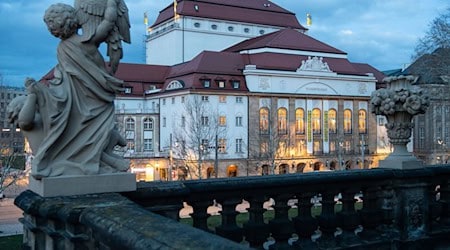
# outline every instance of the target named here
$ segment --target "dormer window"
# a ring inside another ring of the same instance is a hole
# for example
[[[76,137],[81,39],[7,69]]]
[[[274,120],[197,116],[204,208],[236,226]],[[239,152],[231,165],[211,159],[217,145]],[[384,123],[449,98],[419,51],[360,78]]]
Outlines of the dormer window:
[[[248,28],[244,28],[244,32],[247,33],[251,32],[250,31],[250,29]]]
[[[228,31],[232,32],[234,29],[234,27],[233,26],[229,26],[228,29]]]
[[[203,87],[208,88],[210,87],[211,83],[212,82],[208,79],[203,79],[202,81],[201,79]]]
[[[234,81],[231,81],[232,86],[234,89],[238,89],[240,86],[240,82],[236,80],[232,80]]]
[[[199,28],[201,26],[199,22],[195,22],[194,25],[194,27]]]
[[[221,88],[225,88],[225,81],[223,80],[219,80],[218,83],[218,87]]]
[[[131,94],[132,92],[132,87],[125,87],[124,92],[126,94]]]
[[[218,29],[217,28],[217,25],[213,24],[212,26],[211,24],[211,28],[214,30]]]
[[[262,36],[265,32],[265,31],[261,29],[259,32]]]

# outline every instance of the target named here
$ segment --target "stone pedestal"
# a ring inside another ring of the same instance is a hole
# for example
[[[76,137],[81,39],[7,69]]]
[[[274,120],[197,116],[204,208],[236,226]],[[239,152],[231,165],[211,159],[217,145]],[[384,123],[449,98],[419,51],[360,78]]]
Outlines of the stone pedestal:
[[[135,191],[136,189],[136,178],[134,173],[114,173],[111,174],[72,176],[48,177],[41,180],[37,180],[32,177],[29,180],[29,189],[43,197],[67,196],[100,193],[122,192]]]

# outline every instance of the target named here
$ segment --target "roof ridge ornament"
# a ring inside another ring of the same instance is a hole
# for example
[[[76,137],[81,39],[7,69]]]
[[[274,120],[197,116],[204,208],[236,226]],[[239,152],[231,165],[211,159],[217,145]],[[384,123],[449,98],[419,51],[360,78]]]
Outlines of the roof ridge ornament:
[[[315,56],[314,57],[308,56],[308,58],[305,62],[305,60],[302,60],[301,65],[297,70],[298,71],[315,71],[332,72],[329,67],[329,66],[326,61],[325,63],[323,60],[323,57],[319,57]]]

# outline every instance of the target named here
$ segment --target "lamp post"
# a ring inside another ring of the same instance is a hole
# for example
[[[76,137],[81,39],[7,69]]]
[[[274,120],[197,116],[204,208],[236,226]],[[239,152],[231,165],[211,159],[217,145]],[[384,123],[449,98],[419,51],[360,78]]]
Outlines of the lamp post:
[[[338,154],[339,166],[339,170],[343,170],[342,157],[342,153],[343,143],[344,145],[343,141],[339,141],[338,144],[339,148],[338,149]]]
[[[362,165],[362,169],[365,169],[365,155],[366,143],[364,138],[364,134],[363,136],[362,134],[360,143],[361,157]]]
[[[444,141],[440,137],[439,139],[438,137],[437,142],[440,146],[440,150],[442,155],[440,158],[440,163],[442,164],[446,163],[444,162],[445,158],[445,151],[446,145]]]

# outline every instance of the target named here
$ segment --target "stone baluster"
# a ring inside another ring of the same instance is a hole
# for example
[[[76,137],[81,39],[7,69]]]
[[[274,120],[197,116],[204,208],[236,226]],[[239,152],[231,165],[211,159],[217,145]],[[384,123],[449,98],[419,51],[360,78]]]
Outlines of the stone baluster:
[[[207,220],[210,216],[207,212],[208,207],[212,205],[214,205],[213,204],[212,200],[188,200],[187,203],[191,206],[193,207],[193,212],[189,214],[192,217],[193,221],[193,226],[195,227],[209,232],[210,231],[207,225]]]
[[[236,210],[236,206],[242,202],[242,199],[229,197],[225,199],[218,199],[217,201],[222,207],[222,211],[220,212],[222,219],[222,224],[216,228],[216,233],[221,236],[237,242],[242,242],[242,228],[238,227],[236,223],[236,216],[238,213]]]
[[[243,225],[245,237],[247,242],[249,242],[251,247],[258,247],[262,245],[267,239],[270,233],[269,229],[268,224],[264,223],[264,214],[265,210],[263,206],[266,199],[264,195],[254,195],[245,199],[250,202],[250,207],[247,209],[249,214],[249,218],[248,222]]]
[[[441,214],[440,221],[442,225],[449,225],[450,223],[450,191],[449,180],[445,179],[441,181],[440,188],[440,199],[439,201],[441,205]]]
[[[336,246],[335,234],[337,225],[337,218],[335,214],[335,192],[333,191],[324,190],[321,192],[322,196],[322,200],[321,202],[322,206],[322,210],[321,214],[318,218],[319,226],[320,226],[320,230],[322,234],[318,241],[319,248],[331,248]]]
[[[342,210],[338,215],[338,221],[341,228],[342,232],[337,238],[340,246],[347,247],[354,245],[360,242],[360,238],[356,236],[355,231],[361,223],[359,213],[356,212],[355,207],[356,200],[355,195],[359,189],[357,187],[348,188],[344,189],[341,193]]]
[[[275,211],[275,215],[273,220],[269,221],[269,226],[272,237],[274,238],[276,242],[274,246],[273,244],[270,249],[284,249],[289,246],[288,243],[288,239],[290,239],[295,230],[291,221],[289,218],[288,213],[290,207],[288,204],[288,202],[293,196],[289,194],[281,194],[273,197],[275,203],[273,207]]]
[[[312,249],[317,248],[317,244],[312,241],[311,237],[318,228],[318,222],[316,218],[312,217],[311,210],[312,204],[311,199],[315,193],[305,192],[304,193],[300,193],[296,195],[298,202],[297,204],[298,208],[298,216],[293,219],[295,230],[299,238],[295,245],[302,249]]]
[[[359,211],[361,220],[361,223],[363,227],[363,231],[359,236],[365,240],[375,239],[380,236],[376,233],[375,228],[381,224],[383,220],[382,216],[382,212],[378,205],[378,197],[379,187],[375,186],[371,186],[369,187],[363,187],[362,192],[363,190],[363,208]]]

